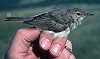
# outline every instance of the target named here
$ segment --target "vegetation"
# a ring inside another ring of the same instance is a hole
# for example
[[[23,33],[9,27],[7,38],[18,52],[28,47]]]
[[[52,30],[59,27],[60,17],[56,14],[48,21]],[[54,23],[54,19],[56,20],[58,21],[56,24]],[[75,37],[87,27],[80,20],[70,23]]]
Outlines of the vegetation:
[[[77,29],[72,31],[69,36],[68,38],[73,42],[73,52],[77,58],[78,59],[100,59],[100,42],[99,44],[100,40],[100,30],[99,32],[100,28],[100,2],[99,0],[95,0],[95,3],[94,0],[75,0],[77,1],[73,0],[72,1],[70,0],[29,0],[31,1],[27,0],[2,0],[2,1],[0,0],[0,59],[4,59],[3,58],[7,50],[14,35],[18,29],[23,28],[29,27],[28,25],[21,23],[10,22],[6,22],[4,21],[6,16],[6,14],[9,10],[12,14],[12,16],[24,16],[22,17],[32,16],[40,13],[43,12],[51,10],[51,8],[57,5],[62,5],[66,8],[73,8],[77,7],[82,9],[86,11],[87,12],[93,13],[95,15],[90,17],[89,17],[85,19],[82,23],[82,25],[80,25]]]

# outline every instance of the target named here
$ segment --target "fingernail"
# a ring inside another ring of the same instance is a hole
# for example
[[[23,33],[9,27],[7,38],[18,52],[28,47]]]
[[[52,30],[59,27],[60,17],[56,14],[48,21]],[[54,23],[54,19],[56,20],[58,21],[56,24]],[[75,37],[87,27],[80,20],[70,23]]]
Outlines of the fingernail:
[[[54,56],[58,56],[59,55],[61,50],[61,46],[59,44],[55,44],[52,48],[51,46],[51,51],[50,51]]]
[[[50,42],[49,39],[43,38],[42,38],[40,42],[41,47],[46,50],[48,50],[50,46]]]

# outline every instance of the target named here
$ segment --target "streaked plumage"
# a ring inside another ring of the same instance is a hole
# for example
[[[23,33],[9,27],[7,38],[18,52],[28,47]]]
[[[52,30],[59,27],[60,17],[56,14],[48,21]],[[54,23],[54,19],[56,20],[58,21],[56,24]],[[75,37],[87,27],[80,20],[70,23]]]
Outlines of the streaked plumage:
[[[62,38],[65,37],[66,39],[71,30],[76,29],[74,28],[78,28],[76,27],[81,24],[81,22],[85,17],[93,15],[93,14],[86,13],[80,9],[78,8],[68,9],[62,8],[56,7],[58,8],[55,8],[51,11],[39,14],[39,15],[28,17],[24,18],[26,17],[6,17],[6,21],[20,21],[26,24],[28,24],[36,28],[42,29],[43,31],[44,32],[50,34],[55,38],[59,38],[57,37]],[[65,47],[70,53],[71,51],[71,49],[66,46]]]
[[[93,14],[86,13],[80,9],[78,8],[68,9],[62,8],[56,7],[58,8],[53,8],[53,10],[49,12],[42,13],[38,15],[25,18],[21,17],[7,17],[7,20],[5,21],[21,21],[26,24],[33,25],[31,26],[36,27],[42,29],[44,32],[52,34],[54,37],[54,38],[61,37],[67,37],[67,36],[70,32],[70,31],[74,29],[79,25],[81,24],[81,22],[86,16],[91,15]]]

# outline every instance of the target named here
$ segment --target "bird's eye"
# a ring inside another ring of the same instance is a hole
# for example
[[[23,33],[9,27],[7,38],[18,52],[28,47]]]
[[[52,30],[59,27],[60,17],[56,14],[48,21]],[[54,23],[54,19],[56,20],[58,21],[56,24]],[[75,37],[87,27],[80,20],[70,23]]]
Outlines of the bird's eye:
[[[77,13],[78,16],[82,15],[80,14],[82,13]]]

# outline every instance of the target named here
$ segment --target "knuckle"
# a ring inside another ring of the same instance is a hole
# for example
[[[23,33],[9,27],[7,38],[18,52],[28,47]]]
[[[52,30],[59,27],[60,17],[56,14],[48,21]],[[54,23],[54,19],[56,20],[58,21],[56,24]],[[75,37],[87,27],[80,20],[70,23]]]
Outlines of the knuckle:
[[[72,44],[70,40],[67,40],[66,45],[68,47],[72,50]]]
[[[18,31],[17,29],[17,34],[24,35],[25,33],[25,29],[19,29]]]

